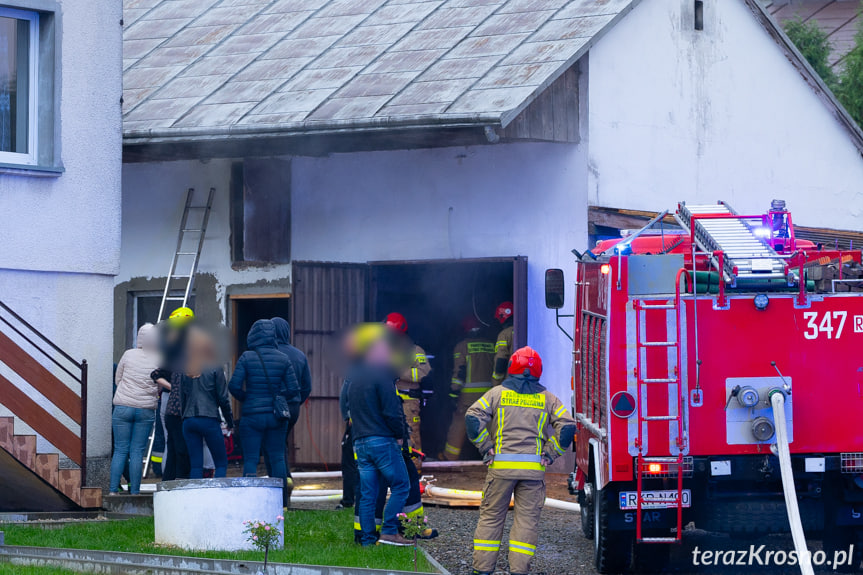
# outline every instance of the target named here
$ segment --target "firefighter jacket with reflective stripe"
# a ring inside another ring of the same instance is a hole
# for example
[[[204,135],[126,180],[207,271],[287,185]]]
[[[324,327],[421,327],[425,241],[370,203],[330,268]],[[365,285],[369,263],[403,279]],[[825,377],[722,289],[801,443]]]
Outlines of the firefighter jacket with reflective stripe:
[[[510,358],[513,352],[513,337],[514,329],[512,325],[500,331],[495,344],[495,354],[493,380],[496,385],[500,384],[507,376],[507,370]]]
[[[420,390],[420,382],[431,373],[431,367],[429,363],[424,349],[417,345],[413,345],[412,364],[401,373],[397,387],[400,391],[405,390],[412,390],[410,391]]]
[[[457,394],[461,391],[472,393],[485,393],[492,385],[492,374],[494,365],[495,347],[493,342],[477,337],[468,337],[457,344],[454,350],[454,366],[451,384],[451,391]]]
[[[484,455],[493,449],[494,454],[490,469],[498,476],[510,479],[543,479],[545,470],[542,458],[553,461],[565,453],[574,439],[576,424],[569,412],[559,399],[540,385],[538,379],[528,376],[510,376],[499,386],[492,388],[468,409],[466,419],[468,437]]]

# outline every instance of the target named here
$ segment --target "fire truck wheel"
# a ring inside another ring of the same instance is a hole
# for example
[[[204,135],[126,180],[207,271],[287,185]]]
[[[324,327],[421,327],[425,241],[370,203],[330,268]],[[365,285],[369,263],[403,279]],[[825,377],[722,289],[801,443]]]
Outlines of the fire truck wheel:
[[[595,555],[595,568],[600,574],[630,572],[634,542],[634,533],[629,531],[615,531],[610,528],[610,516],[613,511],[613,507],[609,501],[609,494],[604,490],[597,490],[594,497],[594,533]]]
[[[581,525],[582,533],[585,538],[589,540],[594,539],[594,516],[595,488],[592,482],[586,482],[584,488],[579,494]]]

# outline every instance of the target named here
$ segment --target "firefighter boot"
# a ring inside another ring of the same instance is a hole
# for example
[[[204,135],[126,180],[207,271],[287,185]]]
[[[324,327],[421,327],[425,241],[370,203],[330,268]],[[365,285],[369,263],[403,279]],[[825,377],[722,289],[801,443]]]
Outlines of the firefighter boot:
[[[472,575],[493,575],[492,572],[481,572],[474,569],[472,572]]]
[[[544,480],[521,480],[516,483],[514,490],[514,521],[510,532],[509,547],[509,563],[512,574],[527,574],[536,549],[540,516],[545,499],[546,489]]]

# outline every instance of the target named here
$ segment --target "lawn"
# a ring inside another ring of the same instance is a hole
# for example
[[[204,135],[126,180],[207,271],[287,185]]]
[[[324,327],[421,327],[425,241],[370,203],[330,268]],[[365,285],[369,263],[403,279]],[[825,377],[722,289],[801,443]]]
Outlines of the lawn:
[[[353,544],[353,510],[346,509],[338,511],[291,511],[286,514],[285,529],[285,549],[271,551],[269,560],[274,562],[413,571],[413,549],[382,546],[363,548]],[[109,521],[66,526],[62,528],[45,530],[35,527],[8,524],[0,526],[0,530],[5,531],[6,545],[65,548],[204,557],[208,558],[262,561],[262,554],[257,552],[189,552],[174,548],[154,547],[154,524],[152,516],[124,521]],[[434,574],[434,569],[420,554],[419,571]],[[62,571],[24,571],[22,575],[60,575]]]
[[[0,570],[2,570],[3,575],[81,575],[78,573],[61,569],[49,567],[37,567],[23,566],[8,564],[4,564],[0,563]]]

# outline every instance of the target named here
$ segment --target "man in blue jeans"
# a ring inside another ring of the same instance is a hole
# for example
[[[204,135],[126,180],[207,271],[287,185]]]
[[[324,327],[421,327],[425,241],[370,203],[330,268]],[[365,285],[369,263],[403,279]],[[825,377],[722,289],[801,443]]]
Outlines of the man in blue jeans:
[[[398,534],[399,522],[397,516],[404,508],[410,489],[409,479],[402,454],[402,439],[405,435],[404,418],[401,402],[395,392],[394,384],[397,374],[393,364],[393,352],[388,340],[389,334],[382,331],[369,338],[359,359],[349,368],[346,380],[350,381],[347,393],[360,481],[360,495],[357,509],[362,533],[360,541],[363,546],[373,545],[377,542],[389,545],[406,546],[413,545],[412,541]],[[392,493],[384,511],[384,519],[379,540],[376,534],[375,507],[380,482],[388,484]]]

